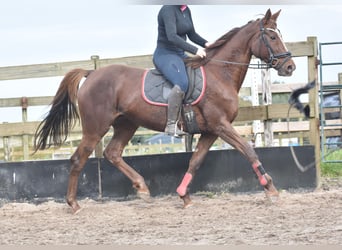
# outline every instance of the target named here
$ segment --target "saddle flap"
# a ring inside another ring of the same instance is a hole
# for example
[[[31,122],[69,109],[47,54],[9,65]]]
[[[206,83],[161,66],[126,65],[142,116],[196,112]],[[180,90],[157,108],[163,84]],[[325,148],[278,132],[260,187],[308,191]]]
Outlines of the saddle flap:
[[[173,86],[162,74],[159,70],[155,69],[147,69],[143,77],[142,82],[142,93],[144,100],[150,104],[154,105],[163,106],[167,106],[167,99],[171,90]],[[187,69],[189,81],[189,86],[183,103],[194,105],[198,103],[202,97],[204,93],[206,86],[205,75],[204,71],[202,67],[195,69],[188,67]]]

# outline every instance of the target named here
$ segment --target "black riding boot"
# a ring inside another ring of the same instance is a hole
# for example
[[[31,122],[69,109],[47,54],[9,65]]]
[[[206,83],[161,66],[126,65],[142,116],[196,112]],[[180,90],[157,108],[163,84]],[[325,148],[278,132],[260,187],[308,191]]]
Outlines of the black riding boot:
[[[165,133],[172,136],[178,137],[188,134],[183,131],[179,129],[178,129],[177,125],[179,117],[180,111],[180,110],[185,93],[181,90],[179,86],[175,85],[171,91],[168,100],[167,122],[167,124],[165,129]]]

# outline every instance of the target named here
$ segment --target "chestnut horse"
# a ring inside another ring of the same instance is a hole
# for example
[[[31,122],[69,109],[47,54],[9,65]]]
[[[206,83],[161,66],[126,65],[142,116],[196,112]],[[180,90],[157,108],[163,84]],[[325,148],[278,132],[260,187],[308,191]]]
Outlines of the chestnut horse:
[[[166,107],[151,105],[144,100],[141,94],[140,83],[145,69],[119,65],[111,65],[94,71],[79,69],[75,69],[67,73],[61,83],[52,103],[51,109],[36,131],[35,140],[35,150],[42,150],[53,145],[60,146],[66,139],[75,121],[80,118],[82,127],[82,140],[70,160],[71,168],[66,200],[75,214],[80,208],[77,199],[77,188],[79,176],[87,160],[101,139],[112,126],[115,134],[104,150],[104,156],[132,181],[133,187],[137,190],[137,195],[146,200],[150,200],[150,193],[143,177],[124,161],[122,157],[123,149],[140,126],[159,131],[163,131],[166,124]],[[182,199],[186,208],[191,204],[188,188],[195,175],[214,141],[219,137],[240,151],[249,161],[261,185],[269,197],[278,196],[278,190],[274,187],[271,176],[266,173],[253,148],[235,131],[232,124],[238,112],[238,94],[249,66],[250,60],[253,55],[266,63],[267,67],[276,69],[279,76],[291,76],[295,66],[279,32],[276,21],[281,11],[273,14],[268,10],[263,18],[252,21],[241,27],[232,30],[220,38],[208,48],[206,58],[192,57],[187,62],[189,66],[196,67],[203,66],[206,73],[207,85],[206,91],[200,102],[193,106],[199,128],[201,132],[200,138],[190,160],[187,172],[176,191]],[[83,77],[87,78],[79,89],[79,83]]]

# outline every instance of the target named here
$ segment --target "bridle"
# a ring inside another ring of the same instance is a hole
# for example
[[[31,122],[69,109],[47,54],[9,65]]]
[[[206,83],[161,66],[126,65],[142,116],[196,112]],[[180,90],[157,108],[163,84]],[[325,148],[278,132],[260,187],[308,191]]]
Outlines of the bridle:
[[[279,37],[280,39],[281,37],[280,32],[270,28],[264,28],[263,23],[261,20],[260,23],[261,38],[268,51],[269,55],[269,58],[267,63],[268,67],[273,68],[277,70],[279,70],[285,63],[291,59],[291,52],[287,51],[283,53],[275,54],[273,50],[265,36],[266,36],[266,30],[269,30],[276,33]],[[282,63],[279,63],[279,59],[282,59],[280,58],[285,58]]]
[[[237,65],[244,66],[248,66],[248,68],[253,69],[265,69],[274,68],[275,70],[279,70],[284,64],[290,60],[292,56],[291,52],[287,51],[283,53],[275,54],[274,51],[270,45],[269,41],[266,38],[266,30],[269,30],[274,32],[277,33],[280,38],[281,38],[280,32],[270,28],[264,28],[262,20],[260,20],[260,30],[261,34],[260,38],[263,43],[266,47],[268,51],[269,55],[269,57],[266,63],[243,63],[224,60],[210,58],[209,60],[225,64]],[[285,58],[282,63],[279,63],[279,59],[282,59],[280,58]],[[260,43],[259,52],[261,49],[261,45]]]

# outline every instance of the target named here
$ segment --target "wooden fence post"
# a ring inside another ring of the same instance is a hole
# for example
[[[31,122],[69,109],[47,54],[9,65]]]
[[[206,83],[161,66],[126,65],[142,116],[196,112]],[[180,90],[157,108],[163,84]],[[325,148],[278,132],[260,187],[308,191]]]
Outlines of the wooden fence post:
[[[6,162],[10,161],[10,151],[9,142],[9,138],[10,137],[6,136],[4,137],[3,138],[4,155],[4,159]]]
[[[318,89],[319,87],[317,79],[317,67],[318,45],[316,37],[308,37],[306,42],[310,43],[313,50],[312,56],[308,56],[308,81],[310,82],[314,80],[316,81],[316,87],[314,90],[309,92],[309,101],[311,108],[311,113],[309,121],[310,127],[309,135],[310,143],[315,146],[316,171],[317,181],[317,188],[321,187],[321,182],[320,178],[321,174],[320,165],[321,154],[320,143],[320,133],[319,129],[320,125],[319,119],[318,96]]]
[[[263,129],[261,121],[261,119],[257,119],[259,120],[253,120],[252,127],[253,125],[253,140],[252,138],[253,146],[256,147],[262,147],[263,142],[262,141],[262,136],[261,134]],[[260,74],[257,73],[259,72],[253,71],[252,70],[253,78],[251,85],[251,90],[252,106],[258,106],[260,105],[259,101],[258,84],[260,80]]]
[[[29,160],[29,136],[26,134],[25,133],[22,137],[22,141],[23,155],[23,159],[25,160]],[[27,115],[28,101],[27,97],[23,97],[21,98],[22,114],[22,122],[27,122]]]
[[[262,71],[261,69],[262,87],[262,101],[263,105],[271,105],[272,103],[271,78],[270,80],[270,70],[268,69],[263,69]],[[272,120],[270,119],[266,119],[268,120],[264,120],[264,143],[266,147],[270,147],[273,146],[273,140],[274,138],[273,133]]]

